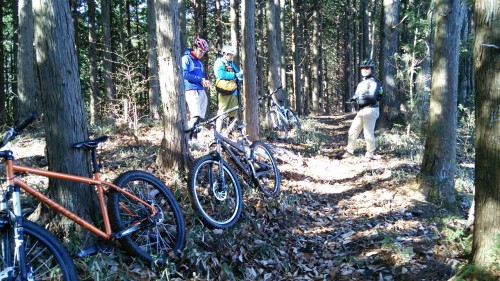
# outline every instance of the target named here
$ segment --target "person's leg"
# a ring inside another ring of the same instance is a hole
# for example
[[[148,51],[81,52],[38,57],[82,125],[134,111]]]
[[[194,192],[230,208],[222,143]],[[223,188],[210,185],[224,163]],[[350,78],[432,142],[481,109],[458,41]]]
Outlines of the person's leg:
[[[197,122],[200,117],[203,118],[206,110],[206,101],[205,103],[205,107],[202,111],[202,107],[199,105],[203,103],[203,96],[206,100],[206,94],[202,91],[192,90],[188,90],[190,91],[186,91],[185,97],[186,99],[186,103],[187,103],[190,116],[190,120],[188,122],[188,128],[192,128],[196,122]]]
[[[376,121],[379,116],[379,109],[378,107],[376,108],[367,108],[366,114],[363,117],[363,132],[366,143],[366,152],[365,156],[369,158],[373,158],[375,150],[376,150],[376,142],[374,134],[374,132]]]
[[[348,144],[346,150],[348,153],[353,154],[355,149],[357,139],[363,127],[363,122],[362,113],[358,112],[353,121],[349,130],[348,135]]]

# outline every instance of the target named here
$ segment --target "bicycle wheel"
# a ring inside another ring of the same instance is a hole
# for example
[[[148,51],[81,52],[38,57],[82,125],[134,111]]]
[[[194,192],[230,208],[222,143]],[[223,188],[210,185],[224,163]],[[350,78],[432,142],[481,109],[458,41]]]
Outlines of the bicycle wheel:
[[[271,128],[276,132],[278,139],[283,139],[287,137],[288,131],[288,125],[285,124],[280,118],[278,114],[275,110],[272,110],[268,112],[268,121]]]
[[[1,226],[0,231],[2,241],[0,245],[0,280],[61,280],[74,281],[78,280],[73,262],[67,251],[54,235],[39,225],[23,219],[24,255],[25,268],[26,268],[28,277],[23,278],[19,272],[20,266],[14,256],[16,244],[14,233],[14,228],[8,223]]]
[[[251,158],[254,160],[250,163],[253,167],[253,181],[256,186],[263,192],[265,196],[272,197],[278,196],[280,192],[280,176],[278,168],[275,160],[270,150],[267,145],[263,142],[258,140],[252,143],[250,147],[251,151]]]
[[[198,159],[191,170],[188,183],[188,186],[194,208],[200,214],[202,222],[207,226],[211,228],[225,229],[233,226],[237,221],[241,215],[243,207],[242,192],[238,180],[232,168],[222,160],[223,165],[221,169],[220,155],[209,154]]]
[[[286,114],[288,121],[289,126],[292,128],[296,127],[299,131],[301,128],[301,124],[299,118],[298,118],[296,113],[291,109],[288,109],[286,113]]]
[[[185,234],[185,226],[181,209],[173,194],[162,181],[153,175],[142,171],[133,170],[123,173],[113,183],[156,208],[156,216],[150,216],[150,210],[140,203],[126,196],[117,190],[111,189],[108,195],[108,208],[111,226],[115,233],[121,233],[125,236],[119,238],[120,243],[127,252],[153,264],[163,264],[170,253],[179,254],[184,246]]]

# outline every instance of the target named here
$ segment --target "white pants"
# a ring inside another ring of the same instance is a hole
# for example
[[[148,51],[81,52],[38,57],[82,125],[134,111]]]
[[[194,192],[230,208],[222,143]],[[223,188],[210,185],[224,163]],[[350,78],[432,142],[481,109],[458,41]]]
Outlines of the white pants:
[[[376,149],[376,144],[375,139],[374,132],[376,121],[379,116],[379,107],[365,107],[358,112],[352,123],[348,133],[348,140],[347,151],[352,154],[354,153],[356,141],[362,129],[366,143],[366,156],[373,156],[373,154]]]
[[[188,123],[188,128],[192,127],[198,118],[197,117],[201,118],[205,118],[208,103],[208,99],[206,94],[204,90],[189,90],[185,92],[185,96],[189,111],[190,115],[190,119]]]

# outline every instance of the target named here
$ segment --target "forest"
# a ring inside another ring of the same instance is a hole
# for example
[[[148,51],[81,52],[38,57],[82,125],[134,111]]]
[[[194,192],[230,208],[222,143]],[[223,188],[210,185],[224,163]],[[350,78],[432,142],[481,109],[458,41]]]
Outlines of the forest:
[[[79,175],[92,175],[88,154],[72,149],[73,144],[105,134],[110,136],[109,151],[100,151],[113,176],[127,168],[148,171],[162,179],[173,192],[185,216],[187,237],[183,253],[170,259],[165,267],[153,269],[117,250],[110,255],[98,255],[75,261],[80,280],[145,280],[150,279],[173,280],[498,280],[500,259],[499,100],[500,90],[500,2],[485,0],[267,0],[21,0],[0,2],[0,61],[0,124],[7,129],[37,111],[41,118],[12,146],[24,151],[19,156],[45,169]],[[245,192],[243,221],[229,231],[207,230],[193,212],[186,189],[186,177],[198,155],[189,148],[185,130],[188,118],[181,67],[181,56],[197,36],[206,39],[210,48],[201,60],[211,87],[205,89],[209,100],[207,118],[217,114],[217,96],[213,66],[225,44],[236,48],[235,64],[245,73],[241,87],[240,113],[249,139],[267,141],[278,163],[282,180],[282,194],[271,201],[251,192]],[[384,88],[375,132],[379,158],[371,162],[338,159],[346,147],[348,126],[356,114],[349,103],[361,78],[359,66],[366,58],[374,61],[373,73]],[[274,98],[297,113],[303,124],[302,131],[294,132],[288,140],[277,139],[266,119],[269,104],[259,98],[282,86]],[[47,192],[84,217],[97,221],[93,209],[97,203],[91,186],[72,190],[74,183],[49,180]],[[73,239],[74,229],[47,207],[37,205],[38,215],[29,217],[56,234],[70,251],[81,246]],[[374,204],[368,208],[356,196],[364,193]],[[406,237],[422,237],[423,242],[409,245]],[[376,214],[376,207],[388,208],[390,215]],[[409,200],[414,191],[421,196],[417,204]],[[89,235],[79,229],[78,240]],[[394,219],[394,225],[382,227]]]

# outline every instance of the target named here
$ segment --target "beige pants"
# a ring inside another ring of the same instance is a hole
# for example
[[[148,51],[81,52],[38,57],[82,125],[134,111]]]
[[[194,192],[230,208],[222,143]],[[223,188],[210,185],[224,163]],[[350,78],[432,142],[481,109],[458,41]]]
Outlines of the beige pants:
[[[365,107],[358,112],[352,123],[348,133],[348,144],[346,149],[349,153],[353,154],[355,149],[356,141],[362,129],[364,136],[366,143],[366,156],[373,156],[374,152],[376,149],[376,143],[375,139],[374,132],[376,121],[379,116],[379,108]]]

